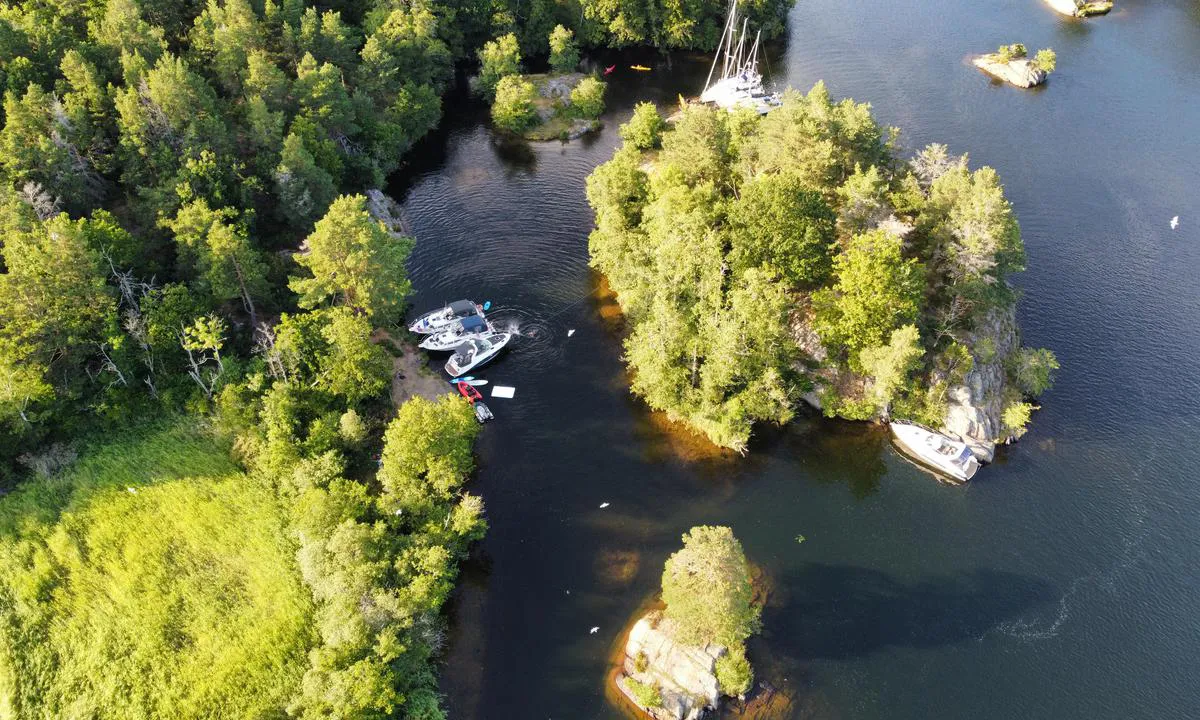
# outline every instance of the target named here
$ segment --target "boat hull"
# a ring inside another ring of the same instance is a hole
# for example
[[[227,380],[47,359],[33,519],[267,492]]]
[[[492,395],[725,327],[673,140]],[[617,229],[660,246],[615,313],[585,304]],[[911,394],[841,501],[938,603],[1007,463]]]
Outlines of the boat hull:
[[[973,478],[979,467],[978,461],[970,453],[965,444],[918,426],[904,423],[892,423],[891,428],[896,447],[907,457],[925,469],[935,471],[940,478],[959,484],[967,482]],[[948,446],[954,450],[953,456],[936,451],[936,446]],[[955,461],[965,455],[966,459],[960,462]]]
[[[424,313],[411,323],[408,329],[413,333],[427,335],[440,333],[460,327],[462,322],[465,318],[477,316],[482,317],[483,313],[477,305],[470,301],[457,301],[444,307]]]
[[[461,364],[457,363],[457,353],[448,360],[443,368],[452,378],[461,376],[486,365],[496,358],[504,349],[511,339],[511,334],[502,334],[502,340],[493,341],[492,347],[484,354],[475,356],[471,362]]]

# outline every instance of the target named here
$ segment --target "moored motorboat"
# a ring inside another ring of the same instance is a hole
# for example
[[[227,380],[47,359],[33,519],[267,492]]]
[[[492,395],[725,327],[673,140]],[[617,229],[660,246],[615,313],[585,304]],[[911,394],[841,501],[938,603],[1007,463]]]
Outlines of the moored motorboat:
[[[446,372],[452,377],[458,377],[493,360],[509,342],[512,336],[510,333],[494,333],[470,338],[458,346],[445,365]]]
[[[461,300],[452,302],[441,308],[427,312],[416,319],[409,327],[410,331],[420,334],[433,334],[452,329],[460,324],[465,318],[474,317],[483,317],[483,309],[470,300]]]
[[[420,348],[432,351],[452,351],[466,340],[474,336],[494,333],[494,330],[488,321],[482,316],[468,316],[445,330],[428,336],[419,344]]]
[[[966,444],[939,433],[909,422],[898,421],[889,424],[899,447],[916,460],[946,476],[960,482],[971,480],[980,464]]]

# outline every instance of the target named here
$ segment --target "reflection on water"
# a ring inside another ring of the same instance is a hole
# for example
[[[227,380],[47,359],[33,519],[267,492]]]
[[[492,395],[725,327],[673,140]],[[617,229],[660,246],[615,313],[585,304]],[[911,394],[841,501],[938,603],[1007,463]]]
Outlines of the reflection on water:
[[[498,418],[479,437],[479,475],[470,488],[486,499],[490,531],[466,565],[452,605],[443,687],[452,718],[620,718],[605,698],[605,672],[622,628],[658,586],[664,561],[693,524],[728,524],[777,585],[750,653],[761,677],[782,691],[786,717],[875,719],[1192,717],[1200,702],[1200,576],[1197,572],[1200,490],[1191,475],[1200,455],[1200,219],[1190,216],[1200,182],[1199,4],[1182,0],[1120,2],[1128,12],[1085,23],[1059,19],[1037,0],[967,3],[950,0],[905,0],[882,14],[877,4],[803,0],[793,11],[789,44],[770,49],[768,74],[803,89],[823,77],[833,94],[871,102],[881,122],[902,126],[905,148],[939,141],[999,170],[1023,228],[1029,259],[1019,314],[1028,344],[1054,348],[1064,367],[1025,441],[1000,450],[996,461],[963,488],[946,488],[896,455],[884,428],[830,421],[804,409],[789,427],[761,429],[747,458],[726,456],[667,425],[627,392],[619,308],[586,263],[591,221],[583,181],[619,142],[614,131],[640,99],[668,108],[702,83],[710,59],[699,55],[605,54],[592,62],[656,68],[611,76],[604,130],[580,142],[533,144],[495,140],[486,124],[486,108],[462,95],[447,99],[446,121],[392,181],[418,239],[410,264],[418,308],[465,296],[490,299],[522,336],[483,376],[518,389],[513,400],[488,400]],[[1059,69],[1040,94],[992,86],[961,59],[1013,40],[1058,51]]]

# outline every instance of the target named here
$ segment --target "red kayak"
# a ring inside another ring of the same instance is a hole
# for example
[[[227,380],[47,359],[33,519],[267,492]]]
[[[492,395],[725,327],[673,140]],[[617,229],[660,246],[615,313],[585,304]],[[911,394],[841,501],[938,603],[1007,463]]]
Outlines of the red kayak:
[[[482,396],[478,390],[473,386],[465,382],[458,382],[456,385],[460,393],[471,405],[474,411],[477,421],[482,424],[490,420],[494,417],[487,405],[482,400]]]
[[[475,387],[465,382],[458,382],[456,384],[459,391],[472,405],[477,401],[482,400],[482,395]]]

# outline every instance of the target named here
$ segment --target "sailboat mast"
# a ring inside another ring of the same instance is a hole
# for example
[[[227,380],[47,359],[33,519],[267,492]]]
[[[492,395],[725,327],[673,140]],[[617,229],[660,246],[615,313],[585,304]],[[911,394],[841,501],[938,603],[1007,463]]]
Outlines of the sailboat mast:
[[[748,19],[744,19],[736,50],[736,61],[734,66],[739,74],[744,68],[744,42],[748,29]]]
[[[712,78],[717,63],[722,57],[722,50],[725,50],[725,61],[723,67],[723,73],[722,77],[728,75],[728,47],[731,42],[730,36],[736,13],[736,0],[731,0],[730,7],[730,12],[725,25],[708,77],[705,84],[705,91],[711,84]]]

